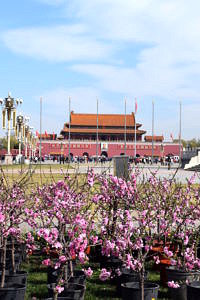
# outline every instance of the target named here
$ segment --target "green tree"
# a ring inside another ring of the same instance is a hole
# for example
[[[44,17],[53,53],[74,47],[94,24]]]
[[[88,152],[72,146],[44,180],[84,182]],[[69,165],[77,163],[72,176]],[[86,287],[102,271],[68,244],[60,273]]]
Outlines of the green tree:
[[[19,143],[17,139],[16,140],[15,136],[11,135],[10,141],[10,145],[11,149],[18,149],[19,145]],[[7,149],[7,144],[8,142],[7,137],[2,137],[4,138],[0,138],[0,148],[3,149]]]

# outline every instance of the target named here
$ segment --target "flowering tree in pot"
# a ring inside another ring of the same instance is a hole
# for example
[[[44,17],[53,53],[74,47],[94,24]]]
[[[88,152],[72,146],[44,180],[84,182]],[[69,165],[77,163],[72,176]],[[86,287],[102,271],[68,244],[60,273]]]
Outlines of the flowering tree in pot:
[[[153,174],[148,181],[144,181],[136,186],[136,179],[134,175],[128,182],[114,177],[110,177],[111,183],[110,185],[107,179],[101,179],[101,188],[99,194],[94,196],[93,200],[99,207],[99,221],[101,225],[102,253],[109,257],[112,255],[119,257],[127,268],[131,269],[139,273],[140,281],[139,279],[140,298],[144,300],[144,291],[145,263],[149,258],[153,258],[158,265],[160,257],[151,251],[153,244],[154,246],[155,239],[164,241],[163,247],[166,251],[165,241],[169,242],[168,237],[171,231],[171,223],[172,225],[171,215],[176,207],[180,188],[175,181],[166,179],[160,180]],[[111,274],[104,269],[101,272],[108,277]]]
[[[53,259],[49,257],[43,261],[43,264],[54,267],[56,271],[59,270],[58,275],[57,282],[53,290],[54,294],[54,299],[57,299],[59,293],[68,288],[69,279],[74,275],[73,273],[72,260],[77,259],[83,264],[88,258],[86,252],[89,242],[90,233],[93,228],[92,214],[89,209],[90,205],[89,201],[92,185],[93,187],[93,173],[88,175],[88,176],[86,181],[81,185],[74,187],[75,183],[69,177],[67,182],[61,181],[60,182],[38,188],[37,193],[32,195],[37,202],[35,213],[35,220],[30,224],[38,236],[44,240],[52,250],[56,250],[58,256]],[[30,210],[26,210],[27,217],[34,213]]]
[[[151,220],[156,220],[156,211],[153,210],[153,202],[143,201],[147,195],[136,187],[136,178],[133,174],[130,180],[126,181],[120,178],[110,176],[109,180],[105,178],[100,178],[101,186],[100,193],[94,196],[93,200],[99,207],[99,221],[101,225],[102,254],[108,257],[112,256],[119,257],[127,268],[137,271],[140,275],[141,299],[144,299],[144,279],[145,273],[144,264],[152,245],[155,234],[153,233],[157,228],[156,222]],[[100,277],[104,280],[112,273],[103,268]],[[141,197],[142,194],[145,197]]]
[[[0,188],[0,222],[1,244],[2,245],[1,252],[1,272],[0,289],[0,293],[6,290],[9,294],[11,288],[6,287],[7,281],[14,280],[14,282],[17,282],[21,279],[17,279],[18,275],[21,277],[21,273],[16,272],[15,257],[15,241],[20,239],[21,235],[21,229],[20,227],[24,221],[24,210],[26,205],[28,205],[28,199],[25,194],[24,190],[20,186],[15,183],[13,186],[9,186],[5,185],[2,180]],[[6,274],[6,264],[7,242],[9,237],[11,240],[11,261],[12,261],[10,273]],[[21,285],[17,287],[21,289],[21,299],[23,299],[25,292],[25,286]]]
[[[187,299],[186,290],[186,283],[194,280],[200,276],[197,271],[200,267],[200,260],[197,256],[197,246],[199,242],[199,232],[200,228],[199,224],[200,212],[200,193],[199,188],[195,185],[193,185],[193,177],[188,181],[187,186],[179,188],[176,195],[176,205],[170,215],[170,236],[171,242],[175,242],[178,246],[178,251],[175,252],[169,251],[168,247],[165,247],[165,252],[167,256],[171,258],[171,264],[174,266],[167,269],[168,284],[170,292],[174,300],[175,299]]]

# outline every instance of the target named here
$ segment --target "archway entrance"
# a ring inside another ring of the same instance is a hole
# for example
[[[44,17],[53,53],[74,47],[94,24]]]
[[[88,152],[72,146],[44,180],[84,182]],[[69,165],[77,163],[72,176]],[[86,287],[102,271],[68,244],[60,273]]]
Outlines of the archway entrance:
[[[101,156],[103,156],[107,158],[108,156],[107,152],[106,151],[102,151],[101,154]]]
[[[85,153],[84,151],[83,156],[89,157],[89,155],[86,151]]]

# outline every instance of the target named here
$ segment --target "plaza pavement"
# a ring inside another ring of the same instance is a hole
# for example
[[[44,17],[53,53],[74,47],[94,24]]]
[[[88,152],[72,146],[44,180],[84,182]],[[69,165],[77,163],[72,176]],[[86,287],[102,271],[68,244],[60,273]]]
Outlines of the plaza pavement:
[[[100,174],[104,173],[113,175],[113,166],[112,162],[101,163],[95,164],[97,163],[89,163],[85,164],[81,163],[80,164],[74,163],[70,164],[70,168],[67,168],[67,164],[62,165],[54,163],[54,168],[50,168],[50,164],[44,163],[46,164],[42,163],[42,173],[46,174],[50,173],[55,174],[67,173],[71,174],[78,173],[82,174],[87,173],[88,169],[93,168],[95,173],[96,174]],[[145,178],[149,178],[152,173],[156,173],[157,178],[172,178],[176,172],[175,179],[176,177],[177,182],[186,183],[189,178],[194,175],[194,171],[188,171],[181,169],[177,169],[179,164],[173,164],[169,171],[167,166],[161,166],[160,164],[154,165],[146,165],[140,164],[136,167],[140,172],[142,178],[143,174]],[[20,167],[18,168],[12,168],[4,169],[4,172],[9,174],[14,173],[19,173]],[[33,169],[35,174],[40,174],[40,168],[35,168],[35,164],[31,165],[33,166],[29,166],[32,171]],[[196,176],[193,183],[200,183],[200,173],[196,173]],[[135,170],[135,166],[133,164],[130,166],[133,171]],[[55,167],[56,164],[56,169]]]

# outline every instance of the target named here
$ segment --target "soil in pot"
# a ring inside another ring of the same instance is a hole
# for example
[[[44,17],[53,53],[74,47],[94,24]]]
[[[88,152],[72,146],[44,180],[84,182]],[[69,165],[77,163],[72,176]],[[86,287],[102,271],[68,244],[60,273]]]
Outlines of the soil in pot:
[[[123,283],[122,286],[122,299],[125,300],[140,300],[141,298],[141,292],[139,282],[129,282],[127,283]],[[154,299],[156,300],[158,295],[159,285],[154,283],[148,282],[147,281],[144,285],[144,299],[146,300],[150,300]]]
[[[186,280],[193,281],[195,277],[199,276],[199,273],[197,272],[189,272],[191,273],[182,270],[176,269],[177,268],[170,266],[172,267],[166,268],[167,281],[171,281],[178,282],[180,286],[179,288],[174,288],[168,287],[169,292],[172,299],[177,300],[187,300],[187,295]]]
[[[58,295],[61,297],[66,297],[73,298],[75,300],[83,300],[84,298],[85,290],[85,286],[83,285],[69,283],[68,286],[64,286],[64,291],[63,291]],[[48,289],[48,295],[49,297],[53,297],[53,289],[54,289],[56,284],[52,283],[53,284],[47,285]]]
[[[25,296],[26,287],[24,285],[16,284],[11,285],[13,286],[7,286],[6,284],[4,288],[0,288],[0,299],[5,300],[24,300]]]
[[[187,300],[196,300],[200,299],[200,281],[194,281],[188,284],[187,285]]]

